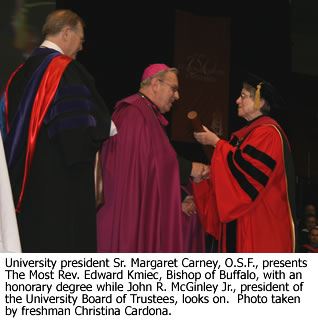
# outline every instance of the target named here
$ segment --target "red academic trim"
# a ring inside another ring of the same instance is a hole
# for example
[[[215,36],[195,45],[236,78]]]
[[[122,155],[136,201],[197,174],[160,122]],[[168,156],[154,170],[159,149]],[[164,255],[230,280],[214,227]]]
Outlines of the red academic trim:
[[[52,101],[56,92],[59,83],[65,69],[72,59],[64,55],[59,55],[53,59],[47,68],[40,83],[39,88],[34,101],[31,115],[28,136],[25,166],[22,188],[16,210],[18,212],[22,211],[20,208],[27,180],[31,164],[33,157],[36,144],[37,136],[42,124],[43,120]]]
[[[23,62],[15,71],[14,71],[10,77],[8,82],[6,86],[5,93],[5,113],[6,125],[7,133],[9,132],[9,128],[8,113],[8,89],[11,82],[16,73],[17,73],[24,64]]]

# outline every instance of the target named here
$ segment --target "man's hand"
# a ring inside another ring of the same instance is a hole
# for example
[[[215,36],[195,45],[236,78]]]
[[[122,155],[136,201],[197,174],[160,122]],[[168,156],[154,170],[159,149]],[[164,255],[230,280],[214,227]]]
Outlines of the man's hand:
[[[195,183],[199,183],[204,179],[208,179],[209,177],[210,172],[210,168],[206,165],[202,163],[194,162],[192,164],[191,178],[192,176]]]
[[[193,196],[188,195],[184,200],[182,203],[182,210],[187,216],[191,216],[192,214],[196,214],[196,207],[194,201]]]

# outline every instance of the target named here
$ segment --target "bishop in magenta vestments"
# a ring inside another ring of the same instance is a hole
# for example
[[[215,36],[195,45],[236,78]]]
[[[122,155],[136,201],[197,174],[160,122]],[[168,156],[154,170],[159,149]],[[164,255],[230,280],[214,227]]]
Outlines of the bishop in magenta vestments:
[[[181,202],[179,169],[176,153],[171,145],[160,120],[160,115],[156,113],[156,107],[143,95],[135,94],[117,103],[112,118],[118,130],[118,134],[107,141],[103,146],[101,156],[103,168],[105,202],[98,212],[97,217],[98,251],[103,252],[184,252],[183,232]]]

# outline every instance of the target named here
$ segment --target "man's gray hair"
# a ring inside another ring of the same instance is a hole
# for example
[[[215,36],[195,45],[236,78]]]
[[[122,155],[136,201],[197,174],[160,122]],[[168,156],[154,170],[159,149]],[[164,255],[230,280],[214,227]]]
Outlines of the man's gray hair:
[[[46,20],[42,29],[42,33],[44,36],[51,35],[55,35],[59,33],[65,26],[68,26],[74,29],[77,27],[78,23],[81,23],[84,28],[85,25],[83,19],[74,12],[70,10],[64,9],[60,9],[62,10],[56,10],[52,12],[47,16]]]

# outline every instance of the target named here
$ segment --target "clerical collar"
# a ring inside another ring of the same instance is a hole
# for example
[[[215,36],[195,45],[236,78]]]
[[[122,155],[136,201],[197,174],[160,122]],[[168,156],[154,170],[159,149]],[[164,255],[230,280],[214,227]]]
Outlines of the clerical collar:
[[[146,100],[148,105],[152,110],[159,121],[163,126],[167,126],[168,124],[168,122],[165,117],[161,114],[159,109],[147,96],[140,92],[137,93],[142,97],[142,98]]]

